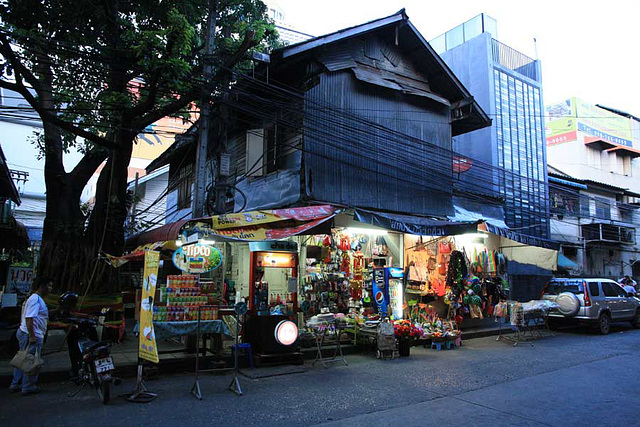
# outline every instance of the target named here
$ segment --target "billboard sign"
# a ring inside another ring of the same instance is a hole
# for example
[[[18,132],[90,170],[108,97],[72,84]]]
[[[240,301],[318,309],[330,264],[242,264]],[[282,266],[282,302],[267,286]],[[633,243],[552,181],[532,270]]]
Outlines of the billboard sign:
[[[563,102],[550,105],[546,108],[546,112],[550,119],[546,124],[546,140],[548,146],[569,142],[577,140],[578,132],[584,133],[590,136],[598,138],[611,144],[617,146],[633,148],[634,146],[632,138],[631,123],[630,119],[588,103],[578,98],[573,97]]]

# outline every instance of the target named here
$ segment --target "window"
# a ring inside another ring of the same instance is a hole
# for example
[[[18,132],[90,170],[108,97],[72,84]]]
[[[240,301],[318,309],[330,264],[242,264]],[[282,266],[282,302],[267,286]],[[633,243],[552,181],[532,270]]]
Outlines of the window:
[[[622,156],[622,170],[624,175],[627,176],[632,176],[632,160],[631,156]]]
[[[178,196],[177,205],[178,209],[182,209],[190,207],[191,203],[192,191],[193,181],[194,183],[193,174],[193,164],[188,164],[180,169],[176,178],[174,182],[176,183],[178,191]]]
[[[547,287],[545,293],[552,295],[558,295],[563,292],[570,292],[574,294],[584,294],[584,282],[581,280],[567,280],[565,281],[551,281]]]
[[[258,129],[248,130],[246,136],[246,172],[247,176],[262,176],[280,170],[285,156],[285,146],[284,141],[285,135],[282,126],[278,127],[277,123],[263,129]]]
[[[619,288],[619,286],[610,282],[602,282],[601,284],[603,292],[606,297],[617,297],[618,293],[616,289],[614,288]]]
[[[590,201],[589,197],[585,196],[579,196],[580,202],[580,216],[584,218],[588,218],[591,216],[590,207]]]
[[[592,297],[595,297],[600,295],[598,282],[589,282],[589,292]]]
[[[246,135],[246,175],[250,177],[255,176],[262,176],[264,173],[264,153],[265,149],[264,136],[264,129],[254,129],[250,130],[247,130]]]
[[[622,286],[621,286],[617,284],[612,284],[612,286],[616,291],[618,295],[618,296],[627,298],[627,293]]]
[[[587,147],[587,165],[598,169],[602,169],[602,154],[600,150],[589,147]]]
[[[610,206],[612,202],[606,199],[596,198],[596,218],[608,220],[612,219],[611,218],[611,206]]]

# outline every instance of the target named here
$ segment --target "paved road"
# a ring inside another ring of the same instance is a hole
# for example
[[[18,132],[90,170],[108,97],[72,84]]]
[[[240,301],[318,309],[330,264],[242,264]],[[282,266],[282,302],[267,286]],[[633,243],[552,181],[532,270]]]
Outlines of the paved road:
[[[245,396],[238,397],[227,391],[229,376],[205,376],[201,381],[205,400],[197,401],[188,393],[194,380],[190,375],[177,375],[150,382],[148,387],[161,396],[150,404],[133,404],[117,398],[109,406],[103,406],[89,389],[72,398],[65,396],[73,387],[69,384],[44,385],[42,394],[29,397],[0,393],[0,426],[45,425],[111,426],[148,424],[164,426],[205,424],[212,425],[305,425],[320,424],[358,426],[382,425],[403,426],[418,425],[563,426],[582,425],[623,426],[640,425],[640,379],[636,368],[640,354],[640,330],[617,327],[610,336],[600,336],[577,330],[564,331],[529,346],[513,347],[492,337],[467,341],[463,347],[454,351],[435,351],[413,348],[411,357],[392,361],[381,361],[366,355],[348,356],[349,366],[334,366],[326,370],[317,366],[304,373],[253,380],[241,378]],[[118,388],[122,394],[133,386],[130,380]]]

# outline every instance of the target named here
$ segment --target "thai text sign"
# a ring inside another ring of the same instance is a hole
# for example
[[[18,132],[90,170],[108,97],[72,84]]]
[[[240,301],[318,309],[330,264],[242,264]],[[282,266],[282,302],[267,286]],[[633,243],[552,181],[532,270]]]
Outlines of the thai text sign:
[[[157,281],[160,253],[159,251],[145,251],[143,282],[140,315],[139,340],[139,358],[147,360],[159,364],[159,360],[153,324],[153,313],[154,299]]]

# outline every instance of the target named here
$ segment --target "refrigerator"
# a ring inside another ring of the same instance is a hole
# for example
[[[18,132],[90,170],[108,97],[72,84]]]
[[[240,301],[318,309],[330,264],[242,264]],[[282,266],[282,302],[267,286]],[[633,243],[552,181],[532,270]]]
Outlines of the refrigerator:
[[[382,316],[388,316],[395,320],[403,319],[403,305],[404,301],[403,290],[403,282],[404,272],[401,268],[385,267],[383,268],[374,268],[373,273],[372,296],[378,313]]]

